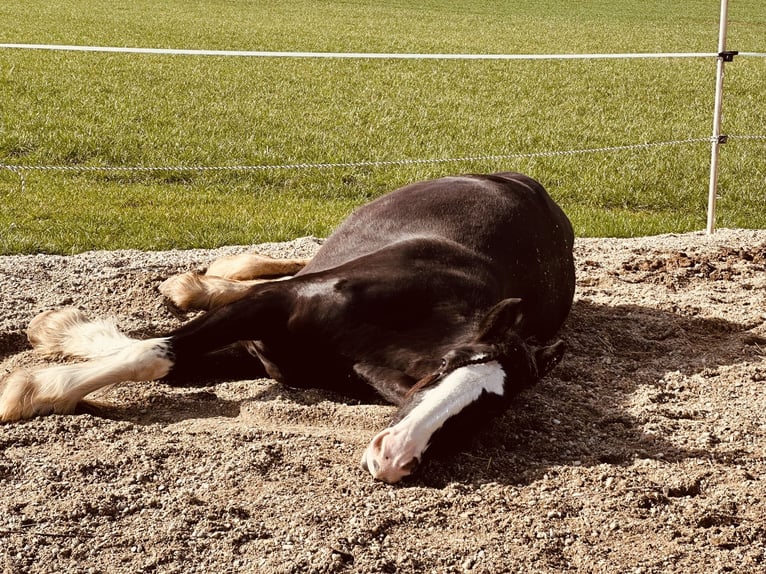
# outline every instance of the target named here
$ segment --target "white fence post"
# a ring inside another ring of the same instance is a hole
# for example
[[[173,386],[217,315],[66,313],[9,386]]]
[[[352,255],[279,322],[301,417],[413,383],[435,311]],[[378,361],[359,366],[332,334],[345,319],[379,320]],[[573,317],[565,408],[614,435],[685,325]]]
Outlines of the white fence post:
[[[725,62],[733,58],[734,52],[726,53],[726,42],[728,19],[728,0],[721,0],[716,84],[711,153],[711,162],[709,186],[707,220],[707,233],[712,235],[715,231],[715,218],[717,194],[718,172],[720,145],[726,141],[726,136],[720,135],[721,124],[724,71]]]

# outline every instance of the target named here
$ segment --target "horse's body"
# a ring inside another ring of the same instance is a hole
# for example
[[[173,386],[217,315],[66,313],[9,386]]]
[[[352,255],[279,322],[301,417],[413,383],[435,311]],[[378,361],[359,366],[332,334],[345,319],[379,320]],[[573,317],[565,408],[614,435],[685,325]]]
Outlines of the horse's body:
[[[268,282],[237,282],[210,276],[180,276],[163,285],[163,292],[182,307],[203,306],[211,311],[161,338],[139,341],[128,339],[104,323],[90,323],[70,312],[45,313],[30,324],[30,340],[45,353],[86,357],[89,362],[13,374],[5,383],[0,396],[0,418],[10,420],[51,412],[70,412],[87,393],[112,382],[173,377],[196,368],[209,352],[243,341],[272,377],[291,386],[313,386],[357,394],[361,384],[401,407],[393,425],[372,439],[362,463],[375,476],[392,483],[409,474],[437,433],[464,426],[505,408],[510,397],[536,381],[561,357],[562,345],[534,347],[554,336],[570,310],[574,291],[573,234],[569,221],[538,182],[517,173],[451,177],[410,185],[360,208],[331,235],[313,259],[291,279]],[[102,351],[80,350],[83,339],[98,340]]]

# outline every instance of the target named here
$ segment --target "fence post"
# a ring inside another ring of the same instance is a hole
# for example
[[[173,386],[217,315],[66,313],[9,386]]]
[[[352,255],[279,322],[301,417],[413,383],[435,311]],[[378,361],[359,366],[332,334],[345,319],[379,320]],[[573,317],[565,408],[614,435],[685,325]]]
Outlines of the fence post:
[[[711,162],[709,186],[707,220],[707,234],[713,234],[715,230],[715,224],[719,157],[721,144],[726,143],[726,136],[721,136],[720,132],[721,128],[724,70],[725,62],[731,61],[735,52],[726,52],[726,42],[728,19],[728,0],[721,0],[717,67],[716,78],[716,87],[713,120],[713,128],[711,150]]]

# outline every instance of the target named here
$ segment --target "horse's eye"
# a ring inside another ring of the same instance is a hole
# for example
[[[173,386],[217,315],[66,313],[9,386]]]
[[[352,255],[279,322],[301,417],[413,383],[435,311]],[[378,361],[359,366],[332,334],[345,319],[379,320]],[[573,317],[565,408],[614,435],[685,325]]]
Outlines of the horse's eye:
[[[442,358],[441,360],[440,367],[442,370],[447,367],[447,362],[446,358]]]

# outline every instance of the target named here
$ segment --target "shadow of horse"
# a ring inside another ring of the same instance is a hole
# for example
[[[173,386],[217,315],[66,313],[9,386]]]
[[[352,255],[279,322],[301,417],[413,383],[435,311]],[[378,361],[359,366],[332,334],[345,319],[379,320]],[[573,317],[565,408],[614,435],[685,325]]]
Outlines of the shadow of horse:
[[[22,352],[29,348],[29,344],[25,333],[21,331],[13,331],[0,333],[0,361],[3,361],[7,358]]]
[[[591,466],[602,464],[628,465],[640,458],[676,462],[690,458],[711,458],[711,451],[705,448],[685,448],[645,429],[645,422],[629,412],[629,400],[638,391],[648,393],[650,403],[662,404],[684,399],[666,390],[665,377],[669,375],[689,376],[714,372],[719,367],[734,365],[758,356],[757,340],[746,326],[716,318],[691,317],[639,305],[610,306],[579,299],[575,304],[561,335],[569,347],[564,360],[548,377],[516,398],[510,409],[459,450],[428,459],[412,482],[440,487],[454,481],[491,481],[508,484],[526,484],[539,478],[555,466]],[[697,418],[705,415],[681,408],[677,418]],[[716,449],[717,457],[735,457],[739,453]]]

